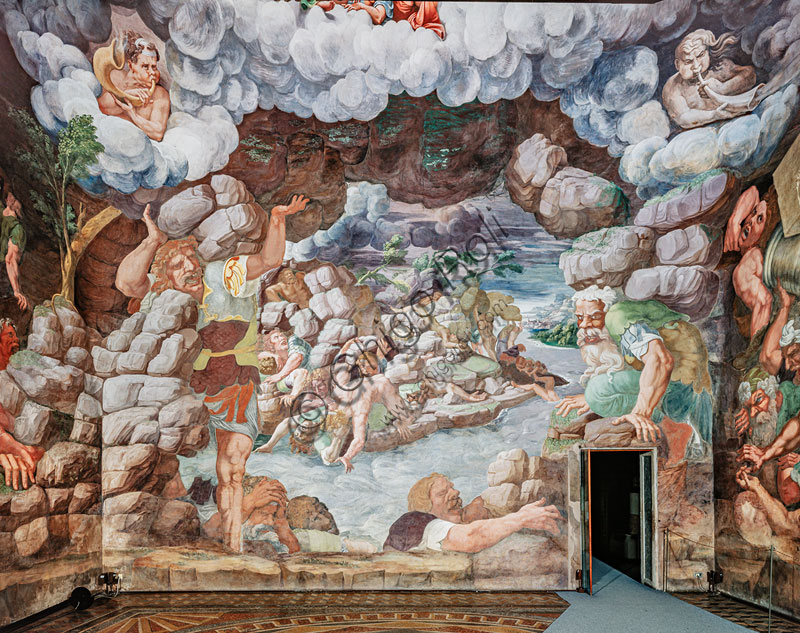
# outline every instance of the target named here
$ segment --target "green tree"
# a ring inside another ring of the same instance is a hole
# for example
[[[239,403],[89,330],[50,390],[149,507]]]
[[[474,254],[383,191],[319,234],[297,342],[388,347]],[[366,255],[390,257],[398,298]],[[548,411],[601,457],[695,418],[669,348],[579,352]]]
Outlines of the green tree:
[[[381,265],[372,271],[365,268],[359,270],[359,276],[356,282],[358,284],[362,283],[368,279],[384,284],[392,284],[399,288],[402,292],[407,292],[411,289],[406,283],[398,279],[390,279],[380,272],[390,266],[404,264],[408,251],[399,247],[403,240],[401,235],[395,234],[383,245],[383,259]]]
[[[61,265],[61,296],[71,302],[74,300],[74,276],[77,259],[72,239],[82,228],[86,220],[85,210],[81,204],[77,213],[67,199],[67,188],[75,181],[89,176],[88,168],[97,161],[98,156],[105,148],[97,139],[95,127],[91,115],[77,115],[58,133],[55,144],[51,137],[27,111],[13,108],[8,113],[18,130],[29,140],[27,146],[17,149],[17,157],[30,175],[42,185],[41,191],[32,190],[31,195],[35,210],[40,213],[58,243]]]

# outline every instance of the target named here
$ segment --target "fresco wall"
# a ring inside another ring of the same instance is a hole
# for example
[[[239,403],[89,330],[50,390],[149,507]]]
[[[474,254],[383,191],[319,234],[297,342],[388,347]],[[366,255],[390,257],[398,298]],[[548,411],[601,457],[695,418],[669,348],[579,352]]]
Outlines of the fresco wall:
[[[730,593],[760,600],[768,586],[762,553],[774,543],[784,589],[773,594],[780,608],[794,609],[797,482],[794,365],[798,199],[794,151],[798,105],[797,3],[793,0],[666,0],[648,5],[220,0],[65,3],[2,0],[0,53],[7,80],[0,120],[4,134],[0,370],[0,537],[5,546],[0,624],[21,618],[64,598],[75,584],[91,585],[100,567],[120,572],[124,589],[573,589],[580,556],[578,451],[588,447],[656,448],[658,500],[655,577],[670,589],[697,589],[695,573],[721,567]]]

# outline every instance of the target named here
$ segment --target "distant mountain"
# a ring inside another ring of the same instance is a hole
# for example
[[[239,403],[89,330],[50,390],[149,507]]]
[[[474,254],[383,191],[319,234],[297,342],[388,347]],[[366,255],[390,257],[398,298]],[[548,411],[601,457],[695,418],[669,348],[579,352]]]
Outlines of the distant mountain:
[[[560,293],[555,296],[553,302],[549,305],[540,307],[535,311],[527,313],[522,325],[527,329],[540,330],[548,330],[553,328],[558,325],[574,319],[574,310],[572,302],[571,295],[564,293]]]

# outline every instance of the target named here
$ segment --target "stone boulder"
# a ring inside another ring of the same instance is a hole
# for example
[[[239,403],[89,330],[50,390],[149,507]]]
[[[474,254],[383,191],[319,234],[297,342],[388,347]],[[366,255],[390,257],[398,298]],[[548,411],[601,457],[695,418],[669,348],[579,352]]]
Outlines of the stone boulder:
[[[181,191],[161,204],[157,222],[160,229],[173,239],[182,238],[188,235],[210,215],[216,210],[215,191],[210,185],[201,184]]]
[[[647,228],[626,226],[606,228],[584,234],[573,242],[572,247],[560,255],[559,266],[564,273],[565,282],[577,290],[593,285],[618,287],[622,285],[633,271],[649,265],[654,245],[654,232]]]
[[[289,525],[292,529],[310,529],[339,534],[338,528],[332,515],[325,504],[316,497],[302,495],[290,499],[287,506],[286,514]]]
[[[47,450],[37,465],[36,480],[37,484],[46,488],[72,488],[80,481],[92,481],[97,478],[100,462],[100,449],[86,444],[68,441],[57,443]]]
[[[567,154],[563,148],[554,144],[542,134],[537,133],[515,148],[506,170],[506,183],[511,199],[522,208],[529,212],[534,212],[539,203],[543,189],[559,168],[567,166]]]
[[[150,406],[160,407],[169,403],[181,396],[189,393],[189,389],[187,381],[180,378],[172,377],[163,377],[147,376],[141,389],[138,393],[138,405],[147,407]]]
[[[177,399],[160,409],[158,416],[158,425],[161,429],[170,428],[181,428],[198,425],[205,425],[208,419],[209,413],[203,401],[196,398],[192,394],[187,394]]]
[[[50,539],[50,534],[48,530],[48,517],[40,517],[18,528],[14,532],[14,539],[19,556],[26,557],[35,555],[46,547]]]
[[[193,235],[201,242],[198,248],[199,255],[206,261],[222,260],[234,255],[240,255],[253,253],[260,249],[266,226],[266,214],[260,205],[254,202],[249,202],[218,209],[210,215],[193,231]]]
[[[67,513],[72,496],[73,489],[67,488],[47,488],[45,491],[48,502],[48,513],[53,515],[56,514],[63,514]]]
[[[89,513],[100,500],[101,492],[99,484],[82,482],[77,484],[74,489],[68,510],[69,514],[84,514]]]
[[[569,557],[563,540],[544,532],[536,533],[515,533],[505,538],[495,545],[479,552],[472,557],[472,569],[477,589],[492,589],[507,588],[507,578],[513,578],[527,589],[541,590],[556,587],[565,587],[569,585]]]
[[[103,391],[103,408],[105,412],[111,413],[132,407],[136,405],[140,392],[145,384],[146,376],[142,375],[123,375],[109,378],[105,380]]]
[[[159,461],[159,451],[155,446],[147,444],[135,444],[137,445],[112,447],[107,448],[103,451],[102,462],[102,489],[105,497],[140,489],[142,484],[148,479]]]
[[[310,308],[305,308],[296,312],[288,321],[293,329],[295,335],[307,341],[313,340],[321,331],[322,325],[318,318],[314,314]]]
[[[234,205],[252,202],[254,199],[252,195],[247,189],[245,183],[231,176],[224,174],[215,174],[211,180],[211,187],[215,194],[216,203],[218,207],[226,207]]]
[[[519,485],[526,479],[528,470],[529,458],[526,452],[518,448],[498,454],[496,460],[488,467],[488,486],[498,486],[507,483]]]
[[[354,302],[350,297],[345,294],[341,288],[335,288],[325,293],[325,297],[331,311],[331,317],[339,319],[351,319],[357,309]]]
[[[678,228],[685,228],[694,224],[703,224],[719,229],[726,221],[733,202],[739,191],[739,179],[730,172],[713,172],[707,176],[686,185],[677,188],[658,198],[651,200],[640,209],[634,220],[634,225],[649,227],[662,235]]]
[[[312,367],[325,367],[331,365],[339,353],[339,347],[337,346],[325,343],[318,343],[312,350],[310,357],[310,363]]]
[[[113,540],[113,532],[119,532],[133,534],[145,534],[149,532],[156,515],[163,502],[157,496],[144,492],[136,491],[123,493],[115,496],[106,496],[103,503],[103,522],[106,533],[104,540]]]
[[[550,234],[559,238],[574,238],[594,229],[622,224],[626,219],[628,208],[627,198],[619,187],[601,177],[573,167],[565,167],[548,181],[542,193],[538,209],[533,211],[538,223]]]
[[[26,400],[26,396],[23,391],[11,377],[7,371],[4,370],[0,372],[0,406],[13,416],[19,415]]]
[[[23,517],[28,520],[34,519],[42,516],[46,516],[49,512],[49,504],[47,495],[44,489],[38,485],[33,485],[26,490],[20,491],[13,495],[10,505],[10,515],[15,516]]]
[[[200,535],[200,521],[196,506],[187,502],[176,500],[171,500],[164,503],[155,517],[150,529],[151,533],[158,535],[174,537],[184,540],[188,537],[196,537]]]
[[[495,486],[491,486],[481,493],[484,505],[493,516],[503,516],[517,510],[520,506],[520,486],[512,483],[505,483]]]
[[[584,430],[584,440],[587,445],[602,447],[619,446],[629,446],[633,444],[642,444],[636,437],[636,432],[634,426],[627,422],[616,425],[612,424],[616,418],[602,418],[587,423]]]
[[[26,350],[13,355],[7,368],[8,373],[27,395],[30,399],[69,414],[73,414],[78,396],[83,389],[84,381],[84,372],[75,367],[61,364],[58,360],[31,352]]]
[[[118,352],[113,352],[99,346],[94,346],[91,351],[91,355],[95,372],[99,376],[103,378],[114,376],[117,372],[117,362],[122,353]]]
[[[318,343],[325,343],[340,346],[357,335],[357,330],[353,322],[348,319],[343,319],[333,318],[326,322],[318,337]]]
[[[339,274],[337,268],[330,264],[325,264],[310,272],[305,276],[304,280],[312,294],[318,294],[337,288],[342,287],[344,281]]]
[[[68,348],[64,358],[64,362],[69,365],[71,365],[85,372],[91,371],[93,366],[92,362],[92,358],[89,352],[83,347],[78,347],[74,346]]]
[[[722,254],[722,235],[718,234],[714,240],[711,230],[700,225],[692,225],[684,229],[675,229],[657,239],[655,246],[656,260],[659,264],[666,265],[687,266],[698,265],[712,269],[718,264]]]
[[[53,410],[28,400],[15,420],[13,431],[14,437],[18,442],[29,446],[38,445],[47,448],[59,435],[58,423]]]
[[[146,425],[150,422],[156,422],[159,414],[158,408],[152,407],[129,407],[104,416],[102,427],[103,445],[108,446],[128,445],[135,428],[141,425]]]
[[[672,266],[658,266],[633,271],[624,288],[625,294],[630,298],[636,300],[656,299],[676,311],[686,314],[693,320],[701,319],[709,315],[716,301],[720,284],[719,277],[713,272],[701,266],[680,267]]]
[[[285,301],[278,301],[276,302],[269,302],[263,305],[261,312],[260,321],[263,331],[268,331],[279,326],[285,329],[286,323],[289,323],[291,318],[299,311],[299,305]]]

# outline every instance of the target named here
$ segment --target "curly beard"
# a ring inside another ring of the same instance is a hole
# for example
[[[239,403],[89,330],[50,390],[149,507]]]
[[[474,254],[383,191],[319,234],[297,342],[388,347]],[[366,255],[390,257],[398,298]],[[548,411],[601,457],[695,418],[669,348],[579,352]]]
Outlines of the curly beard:
[[[613,341],[608,330],[604,328],[589,328],[579,330],[577,337],[582,359],[588,365],[587,369],[580,378],[581,385],[585,387],[589,380],[594,376],[606,373],[624,370],[624,360],[617,347]],[[597,343],[586,343],[586,339],[599,339]]]

